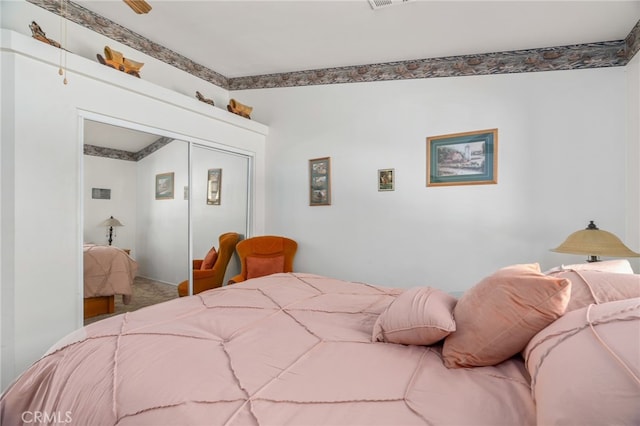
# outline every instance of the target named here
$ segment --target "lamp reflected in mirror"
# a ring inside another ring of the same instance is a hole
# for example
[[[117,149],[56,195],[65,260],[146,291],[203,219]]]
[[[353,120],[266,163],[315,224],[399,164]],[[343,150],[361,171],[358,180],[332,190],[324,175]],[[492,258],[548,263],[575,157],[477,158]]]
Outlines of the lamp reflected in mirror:
[[[637,253],[628,248],[618,237],[611,233],[606,231],[600,230],[592,220],[586,229],[577,231],[568,236],[565,241],[556,248],[550,251],[561,253],[588,255],[587,262],[595,262],[600,261],[600,256],[629,258],[627,257],[640,257],[640,253]]]
[[[109,218],[102,223],[101,226],[106,226],[107,228],[107,233],[106,237],[108,238],[108,245],[111,246],[114,238],[116,236],[114,228],[124,226],[117,218],[116,220],[113,216],[109,216],[111,217]]]

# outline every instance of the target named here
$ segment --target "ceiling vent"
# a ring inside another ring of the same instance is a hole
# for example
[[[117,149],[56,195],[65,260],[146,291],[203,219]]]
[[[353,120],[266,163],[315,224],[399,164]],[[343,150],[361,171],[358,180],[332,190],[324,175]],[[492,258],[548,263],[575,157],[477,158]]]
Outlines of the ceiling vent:
[[[388,7],[389,6],[402,4],[413,0],[368,0],[371,7],[375,10],[382,8]]]

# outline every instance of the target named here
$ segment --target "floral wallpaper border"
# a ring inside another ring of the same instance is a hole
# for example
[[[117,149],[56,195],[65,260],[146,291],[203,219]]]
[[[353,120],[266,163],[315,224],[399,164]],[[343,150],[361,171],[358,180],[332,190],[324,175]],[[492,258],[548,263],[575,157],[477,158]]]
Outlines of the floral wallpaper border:
[[[100,157],[114,159],[129,161],[137,161],[135,157],[135,153],[127,151],[116,149],[104,147],[97,146],[89,144],[84,144],[84,155],[87,155]]]
[[[235,90],[344,83],[461,76],[500,74],[622,66],[628,62],[625,52],[623,41],[616,41],[583,45],[472,55],[458,56],[357,66],[324,69],[307,71],[235,78],[230,81],[230,89]]]
[[[322,69],[285,73],[229,78],[193,61],[76,4],[70,1],[67,8],[67,18],[76,23],[227,90],[239,90],[301,86],[426,78],[515,73],[625,66],[640,49],[640,20],[624,40],[592,43],[576,45],[473,55],[468,55]],[[59,14],[59,0],[26,0],[55,14]]]
[[[173,141],[174,139],[166,137],[161,137],[146,147],[137,152],[133,152],[110,148],[97,146],[85,143],[83,152],[86,155],[96,156],[106,158],[137,162]]]

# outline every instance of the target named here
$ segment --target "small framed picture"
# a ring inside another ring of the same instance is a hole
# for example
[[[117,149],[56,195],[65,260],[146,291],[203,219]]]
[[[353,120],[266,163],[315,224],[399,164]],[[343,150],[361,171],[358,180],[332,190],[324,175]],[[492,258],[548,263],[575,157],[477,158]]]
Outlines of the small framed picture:
[[[221,205],[221,180],[222,168],[217,168],[208,170],[207,195],[207,205]]]
[[[310,202],[310,206],[316,206],[331,205],[331,185],[330,162],[330,157],[323,157],[309,160],[309,180]]]
[[[167,173],[157,174],[155,180],[155,199],[158,200],[174,199],[174,172]]]
[[[378,191],[393,191],[395,188],[395,173],[394,169],[378,169]]]
[[[99,188],[92,188],[92,198],[95,199],[107,199],[105,200],[111,199],[111,189]]]
[[[478,131],[437,136],[427,137],[427,186],[466,185],[497,184],[497,164],[498,128]]]

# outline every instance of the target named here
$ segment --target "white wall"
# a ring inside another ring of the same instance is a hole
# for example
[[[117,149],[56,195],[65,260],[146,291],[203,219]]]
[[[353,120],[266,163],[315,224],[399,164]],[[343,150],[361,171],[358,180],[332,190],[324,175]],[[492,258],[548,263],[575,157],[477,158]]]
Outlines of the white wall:
[[[637,193],[638,182],[626,182],[626,88],[624,67],[604,69],[364,83],[242,91],[242,101],[254,107],[252,117],[269,125],[267,165],[267,232],[292,237],[300,243],[294,269],[348,279],[401,287],[431,285],[450,290],[464,290],[499,267],[515,263],[539,262],[544,269],[563,263],[583,262],[584,256],[554,254],[548,250],[560,244],[567,235],[594,220],[601,228],[625,237],[629,225],[625,209],[626,183]],[[426,136],[499,128],[498,185],[425,187]],[[310,207],[308,197],[308,159],[330,155],[332,160],[333,206]],[[377,169],[395,167],[397,183],[394,192],[377,192]]]
[[[188,201],[183,198],[183,187],[188,185],[188,143],[179,140],[174,141],[138,162],[137,185],[138,209],[136,246],[137,250],[136,260],[139,264],[139,275],[174,285],[188,278],[189,270],[188,245]],[[174,199],[155,200],[155,175],[174,172]]]
[[[264,233],[264,156],[266,127],[252,120],[248,120],[137,78],[129,76],[85,59],[70,55],[66,61],[70,71],[69,84],[63,86],[57,71],[58,49],[13,32],[2,30],[0,40],[2,44],[2,152],[0,169],[2,186],[2,213],[0,235],[2,243],[1,274],[2,356],[0,362],[3,388],[59,338],[82,324],[82,188],[82,116],[88,114],[94,119],[98,115],[134,126],[146,126],[163,136],[180,135],[182,139],[221,148],[236,150],[254,156],[252,233]],[[38,267],[34,267],[34,259],[38,259]]]
[[[135,162],[93,156],[83,155],[84,167],[84,223],[83,242],[104,245],[108,244],[107,227],[100,225],[112,215],[116,218],[125,226],[114,228],[116,235],[112,244],[117,247],[130,249],[135,255],[136,217],[136,166]],[[92,188],[102,188],[111,190],[111,199],[92,199]]]

